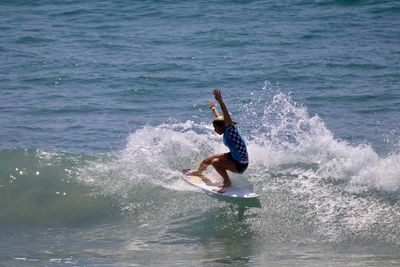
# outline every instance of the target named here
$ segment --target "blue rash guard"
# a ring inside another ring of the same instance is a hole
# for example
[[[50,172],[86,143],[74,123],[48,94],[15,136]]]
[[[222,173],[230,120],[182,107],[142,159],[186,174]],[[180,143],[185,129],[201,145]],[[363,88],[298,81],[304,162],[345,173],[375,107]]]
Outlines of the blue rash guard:
[[[248,154],[246,145],[243,139],[240,135],[237,129],[233,124],[228,124],[230,125],[225,125],[225,130],[223,136],[223,141],[225,145],[229,148],[230,152],[231,155],[229,155],[235,162],[238,170],[241,174],[246,169],[249,162]]]

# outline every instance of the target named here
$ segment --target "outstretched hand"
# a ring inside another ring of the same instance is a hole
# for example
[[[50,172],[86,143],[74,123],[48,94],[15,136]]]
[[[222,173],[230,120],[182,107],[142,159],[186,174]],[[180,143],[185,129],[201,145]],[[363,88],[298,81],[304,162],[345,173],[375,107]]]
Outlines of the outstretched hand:
[[[215,99],[219,102],[223,101],[222,100],[222,97],[220,89],[216,88],[217,89],[214,89],[213,93],[215,97]]]
[[[215,102],[211,100],[210,99],[209,106],[212,110],[214,107],[216,107]]]
[[[234,124],[234,122],[232,120],[228,110],[224,102],[223,102],[221,93],[220,89],[216,88],[215,88],[213,92],[216,100],[218,101],[221,107],[223,113],[224,119],[226,125]]]

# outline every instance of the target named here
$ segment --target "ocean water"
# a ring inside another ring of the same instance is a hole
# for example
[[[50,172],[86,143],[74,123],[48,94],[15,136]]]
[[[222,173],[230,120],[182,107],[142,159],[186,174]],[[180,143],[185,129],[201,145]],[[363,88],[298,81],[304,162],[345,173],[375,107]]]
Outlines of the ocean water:
[[[121,0],[95,1],[1,0],[0,9],[0,266],[400,266],[400,3],[396,1],[350,0],[236,1],[129,1]],[[221,88],[226,103],[248,145],[251,165],[243,175],[231,174],[233,181],[252,188],[258,194],[261,207],[242,201],[233,202],[201,193],[182,181],[181,169],[195,167],[203,157],[228,150],[210,124],[213,115],[207,106],[215,87]]]

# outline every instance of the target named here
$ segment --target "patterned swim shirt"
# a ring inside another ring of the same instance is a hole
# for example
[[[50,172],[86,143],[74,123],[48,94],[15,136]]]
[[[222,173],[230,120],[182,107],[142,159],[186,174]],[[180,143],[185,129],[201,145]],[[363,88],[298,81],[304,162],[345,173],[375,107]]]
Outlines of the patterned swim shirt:
[[[233,159],[238,162],[243,164],[247,164],[249,161],[247,149],[246,145],[243,139],[240,135],[237,129],[233,124],[228,124],[230,125],[225,125],[225,129],[223,137],[224,144],[227,146],[232,154]]]

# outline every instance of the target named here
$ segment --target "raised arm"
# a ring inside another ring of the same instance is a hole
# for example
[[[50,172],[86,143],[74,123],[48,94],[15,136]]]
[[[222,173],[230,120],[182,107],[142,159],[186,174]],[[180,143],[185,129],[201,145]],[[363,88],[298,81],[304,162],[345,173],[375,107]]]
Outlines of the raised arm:
[[[210,107],[214,114],[214,115],[216,118],[221,117],[221,116],[216,106],[214,101],[211,100],[209,104]]]
[[[213,92],[216,100],[218,101],[221,107],[223,113],[224,119],[225,124],[229,125],[234,123],[231,118],[228,110],[222,98],[221,92],[220,90],[216,88]]]

